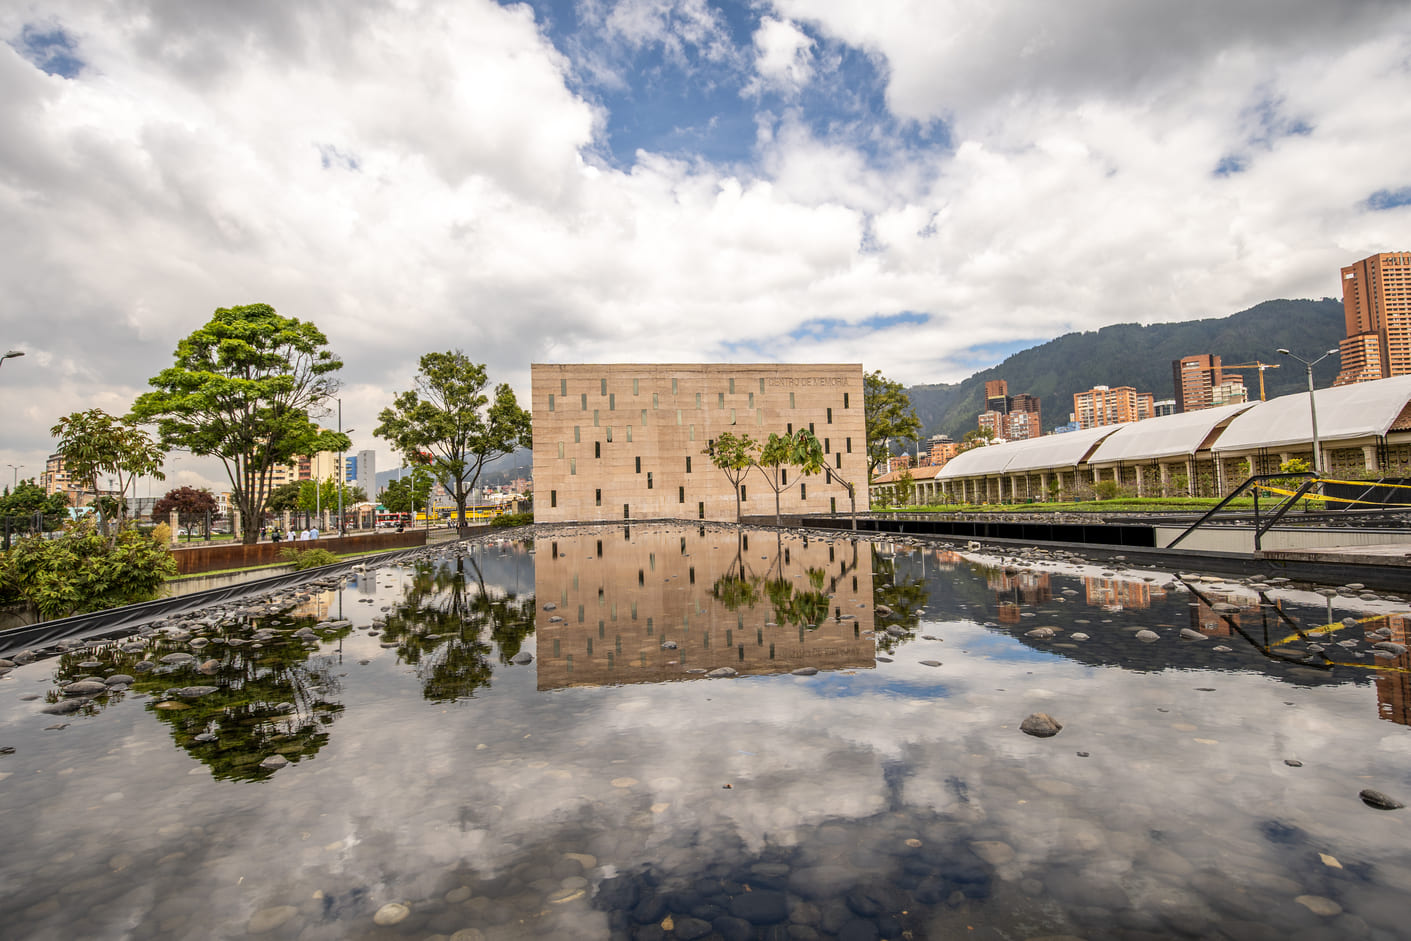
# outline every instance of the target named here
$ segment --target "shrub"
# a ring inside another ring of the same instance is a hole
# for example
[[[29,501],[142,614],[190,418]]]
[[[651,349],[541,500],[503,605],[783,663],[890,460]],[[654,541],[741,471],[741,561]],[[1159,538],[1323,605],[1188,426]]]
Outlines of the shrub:
[[[111,539],[99,533],[91,521],[86,520],[68,526],[57,538],[48,539],[37,535],[20,539],[0,564],[0,599],[32,603],[44,618],[50,619],[150,600],[159,596],[165,579],[176,574],[176,563],[166,545],[134,529],[124,530]]]
[[[1115,480],[1105,479],[1096,483],[1093,488],[1097,500],[1102,501],[1113,499],[1120,495],[1122,491],[1120,486]]]
[[[148,531],[148,536],[157,544],[165,547],[171,545],[171,529],[169,523],[158,523]]]
[[[493,527],[499,527],[503,528],[529,525],[533,523],[533,512],[527,512],[525,513],[502,514],[493,519],[490,525]]]
[[[339,561],[338,557],[329,550],[320,548],[302,549],[290,546],[281,550],[279,554],[281,559],[293,564],[296,570],[300,571],[325,565],[333,564]]]

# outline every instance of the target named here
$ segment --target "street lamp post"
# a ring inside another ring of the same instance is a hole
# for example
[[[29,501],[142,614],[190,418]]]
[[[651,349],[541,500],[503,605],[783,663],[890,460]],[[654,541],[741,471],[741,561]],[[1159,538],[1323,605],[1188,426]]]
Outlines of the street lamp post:
[[[14,472],[14,477],[12,487],[12,491],[17,488],[18,474],[18,470],[23,468],[26,465],[7,464]]]
[[[338,464],[335,469],[338,482],[338,521],[339,537],[345,535],[344,511],[344,489],[346,482],[345,452],[341,447],[338,456]],[[336,399],[338,410],[338,430],[340,435],[353,433],[354,429],[343,430],[341,422],[341,398]]]
[[[4,361],[12,358],[21,357],[25,355],[23,351],[12,349],[0,356],[0,365],[3,365]]]
[[[1331,349],[1313,361],[1309,361],[1292,353],[1287,349],[1280,348],[1276,351],[1282,355],[1290,356],[1305,365],[1307,372],[1308,386],[1310,402],[1310,411],[1312,434],[1313,470],[1315,474],[1322,475],[1324,470],[1318,430],[1316,411],[1316,404],[1314,400],[1314,388],[1313,367],[1329,356],[1340,353],[1338,348]]]

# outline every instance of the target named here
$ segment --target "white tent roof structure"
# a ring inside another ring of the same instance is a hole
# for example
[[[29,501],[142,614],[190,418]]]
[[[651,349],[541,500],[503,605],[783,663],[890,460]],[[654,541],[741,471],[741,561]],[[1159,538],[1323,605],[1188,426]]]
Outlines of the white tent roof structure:
[[[1411,375],[1317,390],[1315,394],[1320,440],[1331,441],[1384,436],[1411,399]],[[1303,444],[1311,441],[1312,427],[1308,392],[1283,396],[1260,404],[1235,418],[1214,443],[1212,450],[1218,452],[1238,452]]]
[[[968,477],[1023,473],[1052,468],[1070,468],[1084,462],[1096,444],[1123,426],[1105,426],[973,449],[957,456],[947,463],[937,477],[938,480]]]
[[[1121,425],[1116,432],[1104,440],[1087,462],[1095,465],[1154,460],[1194,454],[1214,431],[1244,412],[1256,407],[1260,402],[1234,404],[1153,418]]]

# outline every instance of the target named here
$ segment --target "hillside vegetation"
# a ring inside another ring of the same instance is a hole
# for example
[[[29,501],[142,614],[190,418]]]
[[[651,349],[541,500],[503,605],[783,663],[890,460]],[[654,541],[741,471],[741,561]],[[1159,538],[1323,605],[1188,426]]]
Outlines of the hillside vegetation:
[[[1006,379],[1010,395],[1027,392],[1041,397],[1044,432],[1068,421],[1073,395],[1097,384],[1134,387],[1140,392],[1151,392],[1157,400],[1174,397],[1171,362],[1181,356],[1210,352],[1221,356],[1224,363],[1278,362],[1284,365],[1264,372],[1268,398],[1306,389],[1306,372],[1301,365],[1275,352],[1281,346],[1310,359],[1335,346],[1345,336],[1341,302],[1327,298],[1320,300],[1272,300],[1224,318],[1147,325],[1121,324],[1061,337],[1013,355],[998,366],[977,373],[957,384],[918,385],[907,390],[926,435],[943,433],[957,439],[976,426],[976,417],[983,408],[985,381]],[[1336,356],[1327,358],[1314,372],[1320,388],[1329,385],[1339,370]],[[1242,369],[1252,399],[1258,397],[1258,369]]]

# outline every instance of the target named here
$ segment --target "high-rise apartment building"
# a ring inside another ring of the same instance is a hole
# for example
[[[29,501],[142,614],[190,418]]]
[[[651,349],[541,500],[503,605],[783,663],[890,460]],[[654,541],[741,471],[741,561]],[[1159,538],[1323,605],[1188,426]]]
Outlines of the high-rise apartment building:
[[[1172,361],[1174,395],[1178,414],[1213,407],[1212,390],[1223,382],[1221,359],[1217,354],[1194,354]]]
[[[1340,385],[1400,375],[1411,374],[1411,252],[1386,252],[1370,256],[1341,269],[1346,337],[1339,345],[1341,356],[1341,369],[1334,385]]]
[[[998,438],[1006,440],[1018,440],[1037,437],[1041,434],[1041,404],[1040,397],[1025,393],[1008,396],[1006,380],[990,380],[985,382],[985,396],[986,410],[978,417],[978,427],[990,431]]]
[[[1132,387],[1111,388],[1099,384],[1086,392],[1074,394],[1074,418],[1082,429],[1143,420],[1154,416],[1154,402],[1151,393],[1139,393]]]

